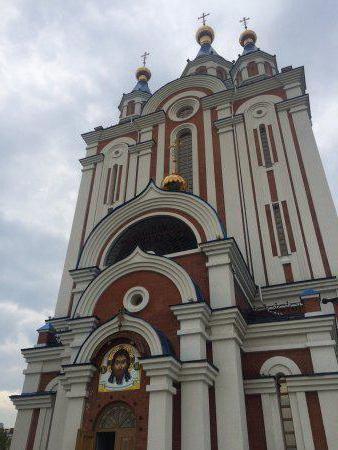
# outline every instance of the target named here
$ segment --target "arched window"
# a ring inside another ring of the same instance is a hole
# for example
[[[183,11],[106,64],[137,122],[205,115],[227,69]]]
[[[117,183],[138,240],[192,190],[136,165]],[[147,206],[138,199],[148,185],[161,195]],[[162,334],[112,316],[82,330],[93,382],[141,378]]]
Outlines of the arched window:
[[[263,151],[264,158],[266,167],[271,167],[272,165],[271,155],[269,145],[266,128],[262,123],[259,127],[260,134]]]
[[[193,175],[192,152],[192,135],[191,130],[187,129],[181,131],[178,136],[178,141],[177,164],[177,170],[180,175],[187,181],[187,190],[193,192]]]
[[[264,62],[265,73],[270,76],[274,75],[273,74],[272,71],[272,67],[270,63],[268,62]]]
[[[256,62],[252,61],[253,62],[249,62],[247,66],[248,75],[249,77],[253,76],[258,75],[258,67]]]
[[[134,114],[135,112],[135,103],[132,99],[132,101],[129,101],[127,105],[127,111],[126,115],[128,116]]]
[[[226,80],[227,76],[226,72],[224,68],[218,66],[216,69],[216,76],[222,80]]]
[[[238,73],[236,75],[236,82],[238,86],[243,81],[242,74],[239,70]]]
[[[126,185],[126,169],[128,153],[128,148],[127,144],[122,144],[112,148],[107,154],[107,158],[105,158],[105,162],[104,189],[103,203],[108,206],[114,205],[115,206],[124,201]]]
[[[133,252],[136,247],[140,248],[144,251],[151,251],[160,256],[192,249],[197,248],[197,241],[195,235],[186,223],[172,216],[154,216],[142,220],[128,227],[113,243],[107,254],[106,261],[106,265],[112,265],[125,258]]]
[[[206,66],[201,66],[197,68],[195,72],[197,74],[207,74],[207,70]]]

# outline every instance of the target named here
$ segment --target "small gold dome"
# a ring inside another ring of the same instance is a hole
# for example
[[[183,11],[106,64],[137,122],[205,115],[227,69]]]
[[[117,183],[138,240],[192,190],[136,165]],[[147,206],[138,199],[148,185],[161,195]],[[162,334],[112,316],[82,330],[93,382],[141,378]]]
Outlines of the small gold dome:
[[[181,176],[178,174],[172,173],[164,178],[162,181],[162,189],[169,191],[186,191],[187,187],[187,183],[185,179]]]
[[[210,44],[213,42],[215,35],[214,36],[214,31],[211,27],[207,25],[203,25],[197,30],[196,34],[196,38],[197,42],[201,45],[206,44]]]
[[[141,67],[139,67],[136,71],[136,77],[138,81],[149,81],[149,80],[151,77],[151,72],[147,67],[143,66]]]
[[[239,38],[239,42],[242,47],[244,47],[246,44],[247,43],[251,41],[254,43],[257,41],[257,37],[256,33],[252,30],[248,29],[245,29],[241,34]]]

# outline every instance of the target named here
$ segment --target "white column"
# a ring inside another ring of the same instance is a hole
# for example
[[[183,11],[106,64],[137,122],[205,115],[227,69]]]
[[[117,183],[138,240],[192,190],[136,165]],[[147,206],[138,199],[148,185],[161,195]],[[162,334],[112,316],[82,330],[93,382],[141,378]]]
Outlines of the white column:
[[[188,361],[183,363],[180,375],[181,387],[181,445],[183,450],[210,450],[211,446],[210,427],[209,392],[209,388],[213,383],[217,374],[217,370],[206,361]]]
[[[49,410],[49,422],[50,424],[50,420],[54,398],[54,394],[49,393],[43,394],[36,393],[31,395],[27,394],[13,396],[10,398],[18,411],[18,413],[14,429],[14,434],[12,440],[10,450],[22,450],[26,448],[27,441],[29,437],[30,426],[34,409],[40,409],[38,426],[35,435],[34,450],[41,449],[46,450],[40,444],[41,440],[47,437],[41,434],[46,432],[46,429],[41,427],[41,421],[40,417],[43,419]],[[47,427],[47,433],[49,430],[49,424]]]
[[[206,328],[211,312],[209,306],[205,303],[196,302],[194,303],[188,303],[172,306],[171,309],[178,320],[180,324],[180,329],[177,333],[180,338],[180,357],[181,361],[198,360],[206,358],[206,338],[207,340]]]
[[[71,365],[63,366],[64,375],[61,380],[63,386],[67,391],[66,395],[67,399],[66,408],[64,412],[65,418],[65,425],[62,440],[59,444],[60,445],[59,450],[66,450],[75,449],[77,434],[82,422],[83,411],[85,400],[87,396],[87,385],[91,379],[96,370],[96,368],[92,365],[82,364],[80,365]]]
[[[139,153],[139,163],[137,181],[137,194],[141,192],[147,185],[149,181],[150,177],[151,152],[152,152],[151,148],[153,144],[153,141],[150,141],[143,143],[144,147]]]
[[[172,450],[172,439],[173,431],[172,427],[173,409],[173,401],[172,396],[176,394],[176,390],[173,386],[173,381],[177,381],[180,368],[180,363],[176,361],[173,357],[157,357],[153,358],[143,359],[140,362],[148,377],[150,377],[150,384],[145,388],[149,394],[148,436],[147,450]]]
[[[315,333],[308,333],[308,345],[310,349],[312,361],[315,373],[323,373],[338,372],[338,366],[337,357],[335,351],[335,342],[332,338],[335,332],[335,322],[333,319],[332,324],[332,328],[322,329]],[[323,421],[328,447],[330,449],[336,447],[338,440],[338,390],[326,390],[324,388],[318,391],[319,400]]]
[[[212,308],[219,308],[236,305],[234,286],[234,280],[229,252],[229,242],[221,240],[200,245],[203,252],[207,255],[208,259],[207,265],[208,269],[210,297],[210,304]]]
[[[245,402],[243,384],[243,378],[241,360],[240,347],[246,326],[245,322],[237,308],[225,308],[227,309],[213,310],[210,322],[213,353],[213,362],[220,371],[215,381],[215,391],[217,424],[218,450],[244,450],[249,448],[248,439]]]
[[[87,204],[89,200],[90,188],[92,180],[93,172],[98,161],[102,160],[103,156],[101,155],[95,155],[81,160],[83,166],[81,182],[70,236],[65,262],[64,268],[61,281],[55,313],[55,317],[68,315],[68,308],[72,284],[72,280],[69,274],[69,270],[74,268],[76,264],[80,247],[82,232],[86,214]]]

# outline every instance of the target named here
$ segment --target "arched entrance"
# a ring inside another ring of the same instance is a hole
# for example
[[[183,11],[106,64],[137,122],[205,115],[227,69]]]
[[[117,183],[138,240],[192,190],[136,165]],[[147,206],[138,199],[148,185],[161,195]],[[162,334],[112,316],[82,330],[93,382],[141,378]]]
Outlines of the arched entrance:
[[[98,419],[95,428],[95,450],[135,450],[135,445],[136,418],[133,410],[126,404],[121,402],[117,402],[106,407]]]
[[[97,419],[94,430],[91,432],[79,431],[76,450],[135,450],[136,417],[132,408],[124,402],[114,402],[106,407]]]

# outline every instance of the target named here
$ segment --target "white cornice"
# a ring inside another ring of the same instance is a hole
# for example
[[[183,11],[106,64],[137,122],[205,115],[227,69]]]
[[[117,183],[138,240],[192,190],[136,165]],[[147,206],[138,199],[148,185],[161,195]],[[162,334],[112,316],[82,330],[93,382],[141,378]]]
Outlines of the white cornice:
[[[22,349],[21,352],[25,359],[27,363],[36,362],[41,362],[50,361],[61,360],[64,352],[64,347],[60,345],[61,346],[55,346],[37,347]]]
[[[234,275],[250,304],[252,302],[256,293],[256,286],[247,266],[237,245],[236,242],[233,238],[227,238],[227,239],[208,242],[200,245],[201,250],[209,257],[215,255],[222,255],[226,256],[231,264]]]
[[[99,162],[103,161],[104,157],[104,155],[102,154],[98,154],[96,155],[90,156],[80,159],[79,161],[84,168],[89,168],[89,166],[93,166],[92,167]]]
[[[141,130],[145,128],[165,122],[166,115],[164,111],[160,110],[145,116],[141,116],[135,119],[134,121],[135,127],[139,130]]]
[[[131,122],[121,123],[102,130],[92,131],[85,133],[81,135],[87,145],[91,144],[96,143],[103,140],[113,139],[119,137],[137,130],[133,122],[129,121]]]
[[[215,379],[218,374],[218,370],[207,361],[205,360],[201,360],[199,361],[190,361],[182,362],[182,365],[179,377],[179,382],[188,382],[203,381],[209,385],[213,385]]]
[[[99,275],[100,271],[101,272],[99,268],[95,266],[91,266],[93,267],[88,267],[77,269],[69,270],[69,273],[71,277],[75,283],[81,283],[86,282],[88,283]]]
[[[269,304],[272,303],[277,303],[281,302],[284,303],[292,298],[299,297],[304,290],[312,288],[318,291],[322,294],[329,292],[333,290],[338,290],[338,281],[336,277],[333,278],[312,280],[294,283],[292,284],[287,284],[263,287],[261,288],[262,293],[263,301]],[[257,295],[255,301],[259,302],[259,298]]]
[[[320,315],[316,317],[312,316],[311,317],[299,320],[293,320],[253,324],[248,325],[244,344],[249,345],[251,340],[266,338],[267,340],[267,345],[269,343],[268,338],[277,337],[281,338],[293,336],[302,335],[307,339],[307,335],[313,333],[329,333],[334,336],[335,330],[335,319],[334,315]],[[281,348],[283,348],[283,341],[281,341]],[[307,346],[311,346],[310,341]],[[314,346],[315,342],[313,342]]]
[[[247,325],[243,317],[236,306],[229,308],[224,308],[216,309],[212,310],[212,314],[209,321],[211,332],[210,338],[212,341],[233,339],[237,340],[240,345],[242,344],[246,331]]]
[[[38,392],[36,393],[18,395],[14,395],[10,397],[11,400],[17,410],[26,410],[46,408],[51,408],[54,402],[55,397],[55,393],[50,393],[42,394]]]
[[[243,381],[245,394],[247,395],[266,394],[272,394],[276,393],[276,382],[274,377],[267,377],[269,378],[249,379]]]
[[[312,375],[298,376],[285,376],[287,382],[288,392],[321,391],[338,391],[338,373],[329,373],[327,374]]]
[[[148,140],[128,147],[129,152],[132,153],[139,153],[143,152],[150,151],[155,143],[154,140]]]
[[[225,118],[220,119],[213,122],[213,123],[218,130],[222,130],[223,129],[231,126],[235,124],[240,123],[244,121],[244,117],[243,114],[238,114],[240,115],[236,115]]]
[[[81,389],[73,396],[82,397],[86,395],[85,391],[88,383],[92,378],[97,369],[94,365],[90,364],[74,364],[72,365],[66,365],[62,366],[64,373],[60,378],[61,383],[65,390],[67,391],[71,390],[72,386],[76,385],[80,385]]]
[[[309,96],[310,95],[306,94],[304,95],[285,100],[281,102],[276,104],[276,109],[279,111],[290,110],[291,108],[306,107],[309,111]]]

